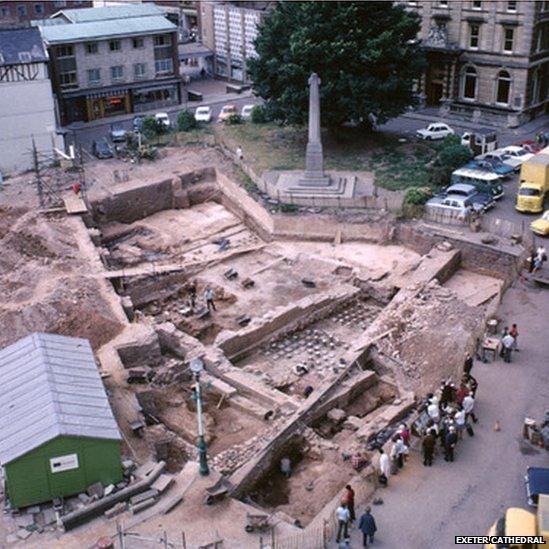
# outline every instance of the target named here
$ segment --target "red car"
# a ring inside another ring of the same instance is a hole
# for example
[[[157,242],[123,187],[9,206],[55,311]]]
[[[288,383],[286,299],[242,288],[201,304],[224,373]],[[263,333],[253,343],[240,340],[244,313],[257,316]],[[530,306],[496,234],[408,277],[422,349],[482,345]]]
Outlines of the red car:
[[[533,154],[537,154],[543,147],[539,144],[533,140],[528,140],[515,144],[518,146],[520,146],[526,149],[529,153]]]

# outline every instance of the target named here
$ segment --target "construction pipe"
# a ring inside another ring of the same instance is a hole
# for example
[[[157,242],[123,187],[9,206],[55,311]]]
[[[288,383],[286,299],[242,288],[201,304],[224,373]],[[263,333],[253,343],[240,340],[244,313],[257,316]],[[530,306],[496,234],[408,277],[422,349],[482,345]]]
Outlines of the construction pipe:
[[[150,488],[151,484],[161,475],[165,468],[166,463],[160,460],[146,478],[115,493],[100,499],[92,503],[59,518],[61,525],[65,532],[102,513],[116,504],[129,498]]]

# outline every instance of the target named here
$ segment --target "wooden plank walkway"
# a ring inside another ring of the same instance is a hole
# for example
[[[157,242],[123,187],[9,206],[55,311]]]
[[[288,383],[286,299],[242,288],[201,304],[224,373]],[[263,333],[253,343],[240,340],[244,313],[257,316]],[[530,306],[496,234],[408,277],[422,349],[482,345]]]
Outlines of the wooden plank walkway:
[[[86,213],[88,212],[87,206],[82,198],[72,192],[64,194],[63,199],[64,203],[67,213],[72,215]]]

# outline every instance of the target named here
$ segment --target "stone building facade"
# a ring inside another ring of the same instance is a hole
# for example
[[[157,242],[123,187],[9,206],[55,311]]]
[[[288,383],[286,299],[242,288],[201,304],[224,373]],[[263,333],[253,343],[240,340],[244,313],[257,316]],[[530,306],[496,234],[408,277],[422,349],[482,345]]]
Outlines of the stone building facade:
[[[427,56],[428,68],[418,84],[418,92],[423,105],[440,107],[441,114],[453,114],[470,120],[514,127],[548,112],[549,66],[549,1],[465,0],[461,1],[441,0],[409,0],[399,2],[421,16],[420,38]]]
[[[53,19],[38,22],[50,55],[50,68],[54,92],[59,106],[60,122],[64,125],[79,121],[85,122],[116,115],[147,111],[181,103],[181,78],[179,74],[179,59],[177,47],[177,26],[167,20],[162,11],[153,5],[130,5],[124,6],[62,11]]]

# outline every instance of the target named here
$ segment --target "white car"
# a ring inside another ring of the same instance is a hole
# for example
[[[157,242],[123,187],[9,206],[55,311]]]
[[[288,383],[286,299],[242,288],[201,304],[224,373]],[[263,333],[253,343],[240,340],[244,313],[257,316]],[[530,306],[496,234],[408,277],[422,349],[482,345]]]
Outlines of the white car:
[[[170,120],[168,114],[164,112],[159,112],[161,113],[156,113],[154,117],[156,121],[162,124],[168,128],[171,126]]]
[[[242,108],[241,113],[241,117],[244,119],[250,119],[251,117],[252,111],[255,105],[244,105]]]
[[[416,133],[419,138],[425,140],[432,140],[443,139],[450,135],[454,135],[454,131],[451,127],[444,123],[438,122],[429,124],[426,128],[418,130]]]
[[[524,148],[516,146],[510,146],[505,148],[496,150],[476,157],[477,160],[481,160],[485,159],[492,160],[496,160],[511,167],[516,171],[518,171],[523,162],[533,156],[532,154],[527,152]],[[511,152],[510,149],[516,149]]]
[[[517,162],[519,167],[523,163],[531,159],[535,155],[523,147],[515,145],[511,145],[503,148],[502,152],[508,155],[512,159]]]
[[[204,106],[202,107],[198,107],[196,110],[194,115],[197,122],[203,122],[207,123],[211,122],[212,118],[212,111],[210,107],[208,106]]]

